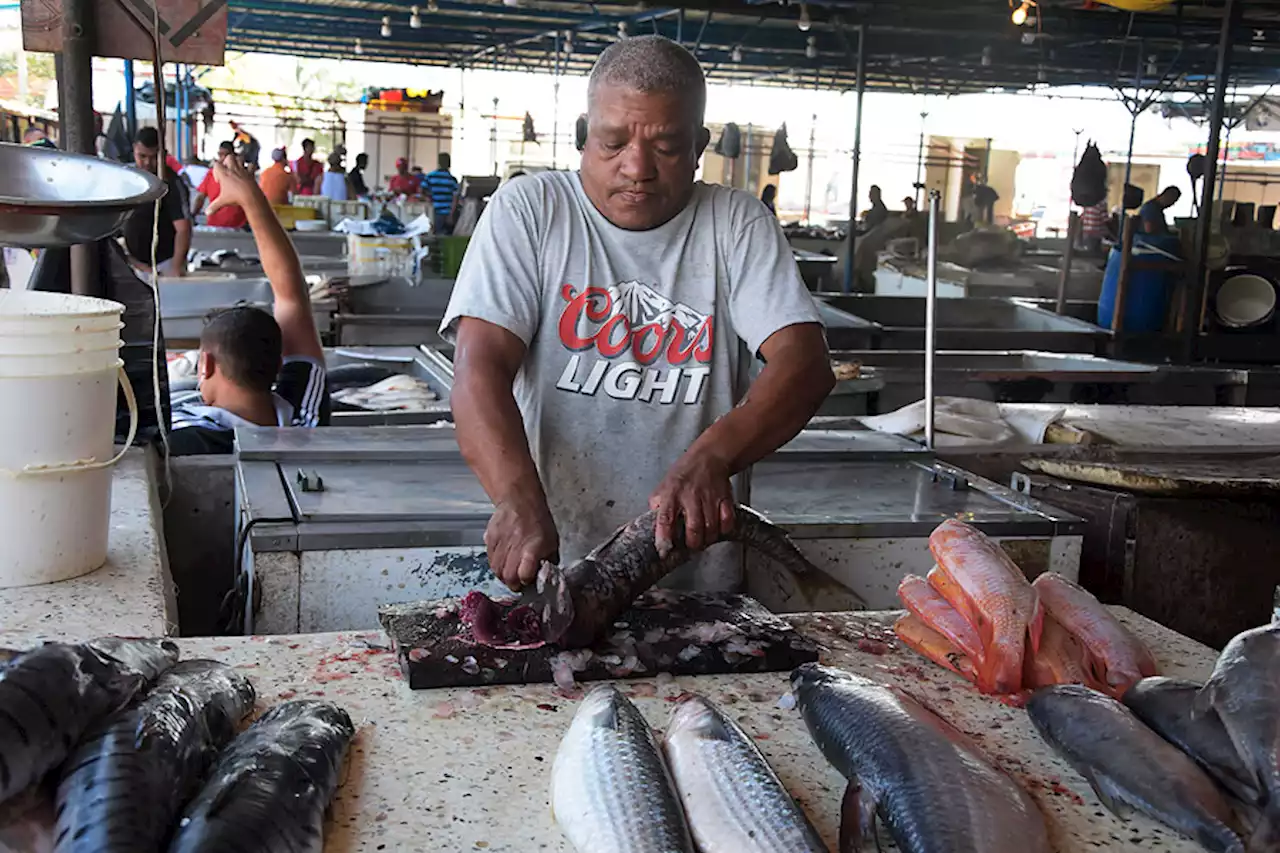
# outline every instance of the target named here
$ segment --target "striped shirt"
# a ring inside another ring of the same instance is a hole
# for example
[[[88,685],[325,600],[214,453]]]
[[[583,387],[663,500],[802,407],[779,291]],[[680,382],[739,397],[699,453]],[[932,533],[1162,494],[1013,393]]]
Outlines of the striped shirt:
[[[423,179],[423,187],[430,195],[436,215],[448,216],[452,211],[454,198],[459,186],[458,182],[448,170],[438,169],[425,175]]]
[[[192,455],[234,452],[234,430],[238,427],[256,425],[227,410],[204,404],[198,391],[173,395],[170,446],[173,455]],[[316,427],[327,423],[330,405],[325,366],[312,358],[301,356],[289,356],[284,359],[273,394],[278,426]]]

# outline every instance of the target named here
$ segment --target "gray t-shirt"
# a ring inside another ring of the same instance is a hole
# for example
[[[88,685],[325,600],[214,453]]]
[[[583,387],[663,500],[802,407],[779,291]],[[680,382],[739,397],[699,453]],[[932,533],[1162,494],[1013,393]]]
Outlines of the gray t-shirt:
[[[769,336],[788,325],[821,321],[775,217],[750,193],[697,183],[689,206],[668,223],[646,232],[625,231],[611,224],[588,200],[577,173],[547,172],[510,181],[493,196],[472,237],[441,326],[442,336],[453,338],[459,317],[476,317],[508,329],[529,347],[514,388],[530,445],[559,533],[563,564],[578,559],[648,507],[648,499],[665,474],[696,437],[740,400],[748,384],[749,359]],[[705,590],[732,590],[741,582],[741,558],[736,547],[717,545],[677,578],[680,585]]]

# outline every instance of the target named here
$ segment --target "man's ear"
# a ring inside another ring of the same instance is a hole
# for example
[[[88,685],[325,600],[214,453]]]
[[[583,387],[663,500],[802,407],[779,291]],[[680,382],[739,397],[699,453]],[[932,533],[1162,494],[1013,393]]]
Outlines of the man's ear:
[[[700,159],[709,144],[711,136],[709,129],[705,127],[701,127],[698,132],[696,143],[696,159]]]
[[[216,367],[216,360],[214,355],[207,351],[202,350],[198,358],[197,371],[198,377],[202,380],[207,380],[213,377]]]

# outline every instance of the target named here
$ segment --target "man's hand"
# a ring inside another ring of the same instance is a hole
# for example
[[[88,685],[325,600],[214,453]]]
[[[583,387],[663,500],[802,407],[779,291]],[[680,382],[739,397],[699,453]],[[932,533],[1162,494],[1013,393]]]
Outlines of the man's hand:
[[[492,571],[506,586],[517,592],[535,581],[542,561],[555,558],[558,550],[558,535],[551,515],[544,500],[511,499],[498,504],[486,528],[484,539]]]
[[[209,204],[205,212],[207,216],[226,206],[238,205],[247,209],[251,205],[266,203],[266,199],[253,177],[235,155],[230,155],[212,165],[215,177],[221,190],[217,198]]]
[[[665,553],[673,544],[673,533],[677,518],[683,517],[685,524],[685,542],[690,549],[696,551],[712,544],[733,530],[735,519],[735,508],[730,479],[731,473],[729,465],[711,454],[691,448],[671,468],[650,498],[649,507],[658,511],[655,529],[655,539],[660,553]]]

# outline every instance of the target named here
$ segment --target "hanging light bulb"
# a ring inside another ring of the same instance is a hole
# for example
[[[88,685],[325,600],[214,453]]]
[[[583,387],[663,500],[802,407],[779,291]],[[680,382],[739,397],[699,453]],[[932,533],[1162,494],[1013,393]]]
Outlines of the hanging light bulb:
[[[1018,26],[1023,25],[1027,19],[1030,6],[1030,0],[1022,0],[1021,5],[1012,12],[1011,19],[1012,23]]]
[[[736,63],[741,63],[743,56],[740,46],[735,45],[732,50],[731,55],[731,60]]]
[[[418,6],[413,6],[411,9],[411,14],[409,22],[410,29],[421,29],[422,23]]]
[[[564,52],[568,55],[573,53],[573,31],[568,29],[564,34],[562,43]]]
[[[433,13],[437,13],[440,11],[438,3],[434,0],[429,0],[427,8],[428,12]]]
[[[797,24],[800,32],[808,32],[812,25],[807,3],[800,3],[800,12]]]
[[[520,4],[520,0],[503,0],[504,5],[511,7],[518,7]]]
[[[1155,77],[1159,75],[1157,60],[1158,59],[1156,55],[1150,55],[1147,60],[1146,72],[1149,77]]]
[[[617,28],[617,34],[619,39],[625,39],[628,35],[628,25],[626,21],[619,21]]]
[[[354,53],[357,55],[363,55],[363,47],[361,39],[357,38],[354,44]]]
[[[380,34],[382,38],[390,38],[392,34],[391,25],[389,16],[383,16],[381,23]]]
[[[1037,80],[1038,83],[1047,83],[1048,81],[1047,75],[1043,65],[1039,66],[1038,65]]]
[[[808,59],[815,59],[818,54],[816,36],[810,35],[807,39],[806,43],[805,54]]]
[[[982,51],[981,60],[981,65],[984,67],[990,67],[992,64],[992,51],[990,46],[985,46]]]

